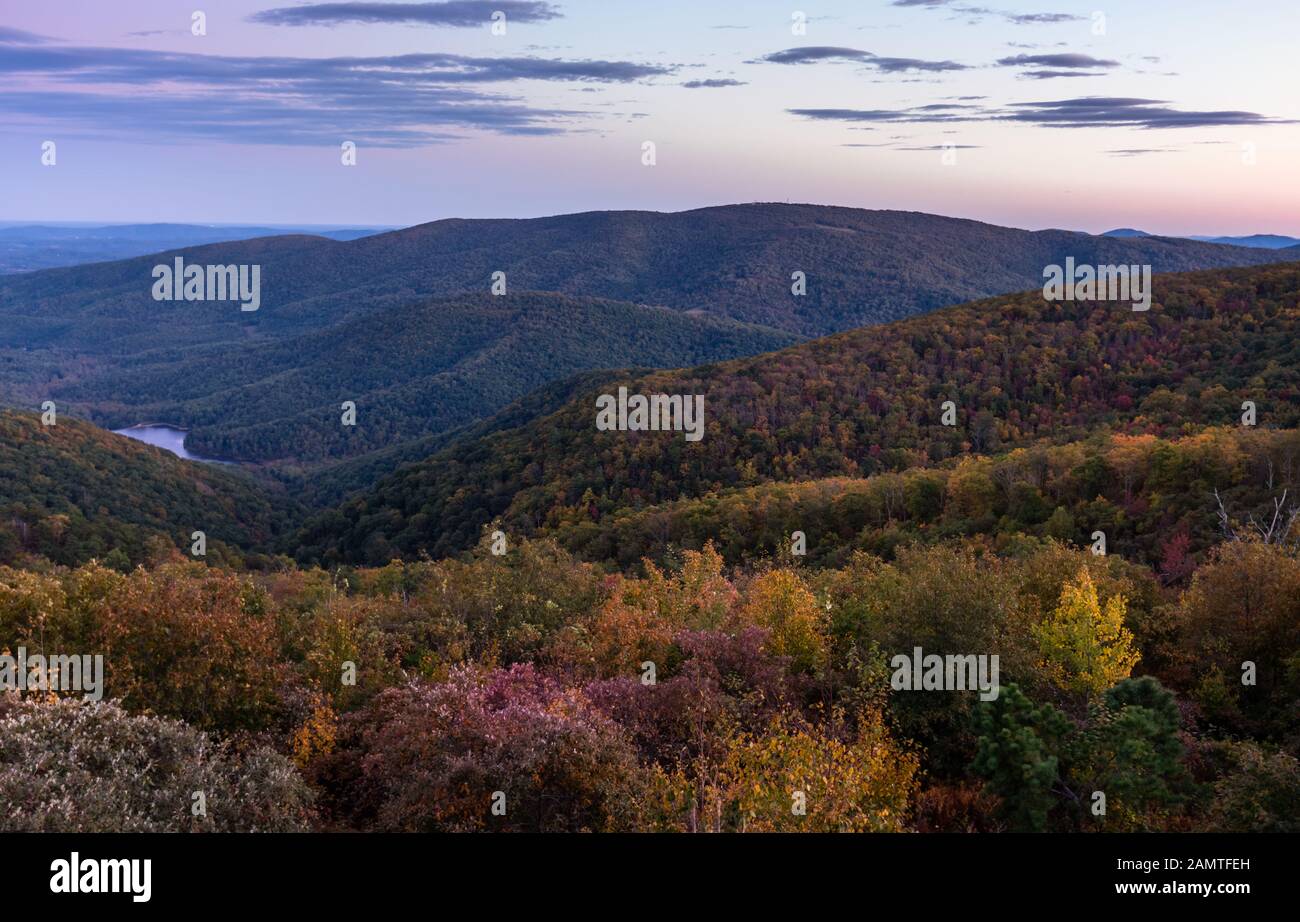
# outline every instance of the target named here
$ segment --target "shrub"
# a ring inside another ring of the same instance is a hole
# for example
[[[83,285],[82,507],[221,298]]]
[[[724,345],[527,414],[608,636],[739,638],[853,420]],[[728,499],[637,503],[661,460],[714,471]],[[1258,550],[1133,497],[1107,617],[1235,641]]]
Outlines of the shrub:
[[[642,775],[631,744],[618,726],[589,705],[579,691],[565,688],[536,672],[531,665],[517,665],[507,670],[479,671],[466,667],[454,669],[446,682],[388,689],[346,721],[334,754],[320,760],[314,776],[330,789],[327,804],[341,808],[332,819],[353,826],[389,831],[599,831],[623,826]],[[504,805],[503,816],[493,812],[494,802]]]
[[[0,712],[0,832],[169,832],[190,831],[253,832],[306,830],[312,797],[290,761],[268,749],[256,746],[240,753],[230,744],[215,744],[206,734],[175,720],[129,715],[113,702],[83,703],[69,702],[9,701]],[[194,816],[196,791],[203,793],[206,816]]]

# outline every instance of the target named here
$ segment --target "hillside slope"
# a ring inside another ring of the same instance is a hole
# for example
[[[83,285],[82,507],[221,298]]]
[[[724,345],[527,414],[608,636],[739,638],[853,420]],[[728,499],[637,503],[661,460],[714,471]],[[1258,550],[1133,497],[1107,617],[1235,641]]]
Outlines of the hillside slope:
[[[315,332],[282,339],[188,349],[156,350],[81,380],[52,388],[53,396],[115,428],[143,419],[175,421],[193,430],[188,446],[199,454],[253,461],[283,460],[301,463],[359,455],[441,432],[484,418],[537,387],[582,370],[633,365],[667,367],[721,360],[778,349],[798,341],[792,334],[711,318],[618,302],[521,291],[501,298],[484,293],[406,304]],[[343,401],[357,404],[356,426],[340,425]]]
[[[1298,254],[1161,238],[1119,239],[1059,231],[1029,232],[933,215],[806,205],[750,204],[674,213],[602,212],[522,220],[447,220],[349,241],[290,235],[206,245],[129,260],[0,278],[0,405],[33,406],[50,397],[102,425],[117,428],[144,421],[164,421],[187,428],[198,452],[296,470],[381,452],[485,418],[531,389],[574,372],[631,365],[677,367],[770,351],[799,339],[911,316],[948,304],[1041,286],[1044,266],[1066,262],[1152,265],[1157,272],[1264,263]],[[232,301],[154,301],[152,269],[178,258],[187,264],[260,266],[260,309],[246,312]],[[348,399],[358,404],[358,426],[345,432],[339,425],[339,405]],[[507,295],[488,296],[492,275],[505,272]],[[806,273],[806,295],[790,291],[794,272]]]
[[[225,557],[221,544],[246,551],[270,545],[288,529],[297,505],[282,496],[265,491],[244,475],[216,466],[184,461],[166,452],[102,430],[83,421],[60,415],[55,426],[45,427],[35,414],[0,411],[0,563],[8,563],[28,554],[43,555],[59,563],[76,564],[96,557],[124,567],[145,560],[160,545],[189,549],[194,530],[206,532],[209,557]]]
[[[605,516],[579,506],[555,523],[547,534],[584,559],[636,569],[645,558],[668,567],[685,551],[701,551],[711,542],[730,564],[741,565],[773,557],[790,558],[791,535],[797,531],[805,535],[803,562],[815,567],[843,565],[855,551],[864,550],[889,558],[898,546],[912,541],[933,542],[979,535],[1010,549],[1026,536],[1057,539],[1080,547],[1091,545],[1096,530],[1106,534],[1107,552],[1143,562],[1169,581],[1180,579],[1224,537],[1216,492],[1235,529],[1250,534],[1249,516],[1268,523],[1279,495],[1300,496],[1300,430],[1236,426],[1212,427],[1178,439],[1100,431],[1080,442],[1029,445],[986,457],[950,459],[942,464],[858,478],[838,477],[741,487],[641,508],[625,507]]]
[[[476,541],[484,524],[499,518],[513,529],[528,532],[585,511],[594,515],[764,482],[867,475],[937,461],[965,452],[986,453],[1040,439],[1073,441],[1102,426],[1163,435],[1236,422],[1244,400],[1256,402],[1260,426],[1295,427],[1300,418],[1300,264],[1163,276],[1150,312],[1132,312],[1127,304],[1046,302],[1038,291],[963,305],[881,328],[855,330],[766,355],[712,366],[638,376],[625,381],[631,393],[700,394],[705,397],[707,434],[697,443],[671,432],[597,432],[594,391],[554,413],[512,429],[456,444],[387,478],[343,507],[316,519],[299,540],[304,558],[386,561],[391,553],[453,553]],[[942,425],[942,403],[951,399],[958,410],[956,426]]]

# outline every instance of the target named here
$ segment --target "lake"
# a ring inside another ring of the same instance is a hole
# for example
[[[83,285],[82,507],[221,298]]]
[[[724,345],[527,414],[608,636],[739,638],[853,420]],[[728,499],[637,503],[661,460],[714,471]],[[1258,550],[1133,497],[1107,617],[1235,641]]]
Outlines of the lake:
[[[164,449],[183,459],[211,463],[228,463],[198,456],[187,451],[185,447],[186,430],[164,425],[142,425],[114,431],[114,433]]]

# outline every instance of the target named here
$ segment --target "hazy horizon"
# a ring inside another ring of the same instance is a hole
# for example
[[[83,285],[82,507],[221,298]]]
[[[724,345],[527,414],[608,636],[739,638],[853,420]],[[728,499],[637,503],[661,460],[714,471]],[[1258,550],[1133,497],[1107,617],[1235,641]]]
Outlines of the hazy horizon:
[[[0,227],[39,226],[85,228],[150,225],[148,224],[224,228],[264,227],[270,229],[334,230],[365,229],[380,232],[393,232],[443,220],[531,220],[575,214],[617,211],[667,214],[755,204],[762,205],[779,204],[850,208],[862,210],[923,213],[936,217],[970,221],[1032,232],[1058,230],[1098,235],[1117,230],[1138,230],[1156,236],[1192,239],[1192,234],[1161,233],[1145,225],[1113,225],[1097,229],[1073,227],[1057,224],[1030,227],[1014,225],[1004,225],[975,216],[920,211],[904,208],[876,209],[863,206],[844,205],[832,202],[794,201],[756,201],[752,202],[724,202],[677,209],[629,208],[588,209],[579,212],[557,212],[522,215],[492,215],[484,216],[450,215],[408,223],[323,222],[213,221],[198,219],[182,219],[162,221],[95,219],[65,220],[45,220],[38,218],[0,220]],[[1195,236],[1214,237],[1293,236],[1266,228],[1241,233],[1221,233],[1212,228],[1198,231]]]

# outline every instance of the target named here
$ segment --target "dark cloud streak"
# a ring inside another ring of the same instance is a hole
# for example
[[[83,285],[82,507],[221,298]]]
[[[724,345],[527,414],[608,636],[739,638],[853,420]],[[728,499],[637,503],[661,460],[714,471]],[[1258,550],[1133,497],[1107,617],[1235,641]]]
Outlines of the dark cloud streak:
[[[1011,67],[1027,66],[1057,68],[1108,68],[1120,66],[1118,61],[1097,58],[1079,53],[1059,53],[1053,54],[1028,55],[1024,54],[1001,58],[997,62],[1000,66]]]
[[[682,87],[691,89],[708,88],[720,88],[733,87],[747,85],[746,82],[728,78],[715,78],[711,79],[695,80],[685,82],[681,84]]]
[[[279,56],[239,57],[134,49],[65,46],[15,30],[0,30],[0,113],[105,136],[144,133],[162,140],[213,139],[272,144],[339,143],[343,138],[381,146],[408,147],[444,141],[469,128],[508,134],[553,134],[566,130],[583,112],[529,107],[518,99],[485,89],[483,85],[528,80],[588,83],[629,83],[674,72],[678,68],[621,61],[544,59],[532,57],[493,58],[434,53],[373,57],[304,58]]]
[[[1105,72],[1099,71],[1078,71],[1040,70],[1038,71],[1029,71],[1023,72],[1020,76],[1035,79],[1074,78],[1087,77],[1105,76]]]
[[[886,57],[859,49],[835,46],[807,46],[787,49],[769,54],[759,59],[758,62],[792,65],[807,64],[823,61],[847,61],[867,65],[885,73],[900,73],[912,71],[931,72],[960,71],[968,69],[966,65],[947,60],[935,61],[912,58]]]
[[[1142,129],[1231,126],[1260,126],[1295,124],[1295,120],[1273,118],[1252,112],[1233,110],[1203,111],[1182,111],[1170,108],[1160,100],[1114,97],[1083,97],[1063,100],[1014,103],[1006,107],[963,110],[948,107],[938,110],[931,106],[898,109],[793,108],[787,110],[790,114],[815,120],[878,123],[934,123],[979,121],[1024,123],[1048,127],[1074,128],[1089,127],[1126,127]]]

